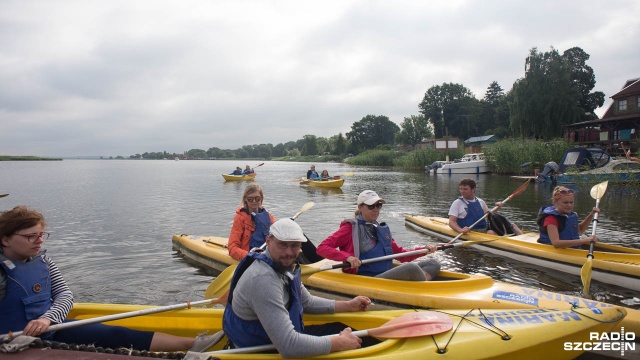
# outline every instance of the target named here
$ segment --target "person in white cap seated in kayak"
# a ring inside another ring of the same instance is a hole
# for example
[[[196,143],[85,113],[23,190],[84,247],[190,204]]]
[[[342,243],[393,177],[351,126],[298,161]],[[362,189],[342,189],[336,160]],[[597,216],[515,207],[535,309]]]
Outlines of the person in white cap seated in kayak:
[[[371,303],[370,298],[358,296],[348,301],[331,300],[311,295],[301,282],[300,268],[296,262],[302,243],[307,241],[300,226],[290,219],[286,218],[277,221],[272,225],[266,241],[267,247],[265,252],[251,252],[240,262],[232,279],[228,299],[223,316],[223,329],[229,340],[229,347],[242,348],[270,344],[274,344],[281,356],[300,358],[322,355],[361,347],[362,339],[352,334],[351,329],[340,323],[304,326],[302,319],[302,313],[326,313],[360,311],[365,311]],[[339,336],[327,337],[323,335],[339,334]]]
[[[413,281],[429,281],[436,277],[440,269],[440,263],[435,259],[429,259],[418,262],[411,261],[438,250],[435,245],[417,246],[411,250],[406,250],[395,242],[386,223],[377,223],[384,200],[375,192],[371,190],[366,190],[359,194],[354,218],[344,220],[340,225],[339,229],[323,241],[317,248],[318,255],[337,261],[348,262],[351,266],[342,271],[367,276],[371,276],[389,279]],[[392,259],[383,260],[369,263],[362,265],[362,260],[371,259],[419,249],[427,249],[425,253],[397,258],[400,261],[405,263],[394,268]]]

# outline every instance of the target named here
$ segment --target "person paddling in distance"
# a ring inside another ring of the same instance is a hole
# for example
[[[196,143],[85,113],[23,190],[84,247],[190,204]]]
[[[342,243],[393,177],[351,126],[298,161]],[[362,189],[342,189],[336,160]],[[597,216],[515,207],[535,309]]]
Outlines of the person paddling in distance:
[[[238,166],[234,171],[229,174],[230,175],[243,175],[243,171],[241,167]]]
[[[476,187],[476,183],[474,179],[465,178],[459,182],[459,191],[461,196],[456,199],[452,204],[448,213],[450,228],[459,233],[466,234],[473,230],[479,232],[485,232],[494,235],[498,235],[492,230],[487,230],[487,221],[484,219],[470,229],[472,225],[490,211],[484,200],[475,196]],[[514,223],[510,223],[516,235],[521,235],[522,231]],[[502,207],[502,202],[496,202],[498,209]]]
[[[307,179],[314,180],[318,180],[320,177],[315,168],[315,165],[311,165],[309,170],[307,172]]]
[[[248,175],[254,173],[254,170],[248,165],[247,164],[243,172],[241,173],[244,175]]]
[[[230,256],[239,261],[246,256],[250,249],[258,248],[263,245],[269,232],[269,228],[275,219],[263,206],[264,196],[262,187],[258,184],[253,183],[246,186],[240,203],[240,207],[236,209],[236,213],[228,240],[228,251]]]
[[[594,207],[589,214],[583,221],[579,222],[577,213],[573,212],[574,203],[575,199],[573,190],[562,186],[556,186],[553,191],[552,200],[554,205],[550,206],[543,206],[540,210],[537,221],[540,234],[539,243],[550,244],[557,248],[579,248],[583,244],[587,245],[591,242],[598,242],[595,235],[582,238],[579,237],[588,229],[589,225],[593,218],[594,214],[600,212],[600,208]]]
[[[401,266],[393,267],[393,260],[378,261],[362,265],[362,260],[375,258],[410,251],[402,248],[395,242],[387,225],[377,221],[384,201],[377,193],[371,190],[365,190],[359,194],[354,218],[343,220],[338,230],[324,240],[317,248],[317,253],[326,258],[337,261],[348,262],[350,266],[342,271],[361,275],[398,280],[421,281],[429,281],[436,277],[440,269],[440,263],[435,259],[430,259],[415,263],[411,261],[426,255],[422,254],[398,258],[399,261],[404,262]],[[412,250],[428,249],[427,254],[437,251],[435,244],[425,246],[417,246]]]
[[[195,338],[181,337],[158,332],[140,331],[117,326],[108,326],[100,323],[83,325],[50,332],[45,331],[50,325],[64,322],[73,305],[73,295],[56,265],[46,254],[42,248],[43,244],[49,237],[49,233],[45,231],[46,223],[44,217],[39,211],[23,206],[17,206],[0,214],[0,333],[23,331],[24,335],[66,343],[85,344],[111,348],[132,347],[139,350],[162,351],[177,351],[186,350],[201,352],[214,345],[221,338],[220,334]]]
[[[239,348],[270,344],[274,345],[282,357],[302,358],[327,354],[333,352],[361,348],[362,340],[351,333],[351,329],[340,323],[306,326],[302,322],[302,313],[324,313],[366,311],[371,303],[370,298],[358,296],[348,301],[331,300],[311,295],[301,282],[301,272],[296,260],[303,242],[307,241],[300,226],[289,218],[277,220],[271,227],[266,241],[267,245],[265,252],[252,252],[240,262],[232,279],[223,319],[223,330],[230,341],[229,346]],[[322,335],[339,334],[329,338]]]

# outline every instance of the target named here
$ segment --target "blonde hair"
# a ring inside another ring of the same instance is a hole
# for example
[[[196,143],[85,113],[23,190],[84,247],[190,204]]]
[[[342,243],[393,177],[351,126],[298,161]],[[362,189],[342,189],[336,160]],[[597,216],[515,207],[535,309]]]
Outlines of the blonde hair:
[[[254,183],[246,186],[239,206],[248,210],[248,205],[246,201],[246,196],[250,193],[258,191],[263,201],[264,199],[263,190],[261,186],[258,184]]]
[[[574,191],[573,190],[563,186],[556,186],[553,191],[553,193],[551,199],[554,203],[561,198],[566,196],[573,195],[574,195]]]

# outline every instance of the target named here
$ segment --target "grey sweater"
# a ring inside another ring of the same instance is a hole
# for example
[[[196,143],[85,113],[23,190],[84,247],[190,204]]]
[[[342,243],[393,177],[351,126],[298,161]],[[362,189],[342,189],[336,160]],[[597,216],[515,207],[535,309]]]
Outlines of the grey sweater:
[[[289,302],[289,294],[287,288],[287,277],[283,274],[275,272],[268,264],[256,260],[246,271],[240,279],[233,293],[232,309],[236,315],[245,320],[259,320],[281,355],[286,358],[297,357],[308,357],[326,354],[330,353],[331,342],[328,338],[309,335],[296,332],[292,323],[285,305]],[[334,313],[335,307],[335,300],[330,300],[311,295],[303,285],[301,289],[301,296],[304,313]],[[267,250],[264,255],[270,257]]]

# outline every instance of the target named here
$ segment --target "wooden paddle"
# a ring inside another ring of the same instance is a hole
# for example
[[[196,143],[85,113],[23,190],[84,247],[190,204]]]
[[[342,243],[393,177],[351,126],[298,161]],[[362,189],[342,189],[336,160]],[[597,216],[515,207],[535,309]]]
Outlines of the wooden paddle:
[[[431,311],[420,311],[407,313],[397,317],[376,328],[374,328],[352,332],[352,334],[359,337],[370,336],[383,339],[400,338],[408,338],[426,336],[438,334],[450,331],[453,327],[453,321],[449,316],[439,312]],[[275,344],[264,345],[234,349],[214,351],[206,354],[212,355],[221,354],[236,354],[261,352],[276,349]],[[328,335],[328,337],[339,336],[339,333],[332,335]]]
[[[222,304],[226,304],[228,292],[219,297],[210,299],[165,306],[127,312],[123,313],[107,315],[93,318],[50,325],[44,332],[54,331],[72,328],[85,325],[139,316],[175,310],[179,309],[190,308],[197,305]],[[23,334],[23,331],[18,331],[0,335],[0,341],[13,338]]]
[[[225,292],[228,296],[228,292],[232,278],[236,268],[236,265],[231,265],[215,278],[207,288],[205,292],[205,299],[212,299],[218,297],[222,297]],[[313,201],[309,201],[303,205],[301,209],[290,220],[295,220],[298,216],[312,208],[316,203]],[[263,250],[266,245],[266,242],[259,248]],[[226,296],[225,301],[223,305],[226,305]]]
[[[263,163],[261,163],[251,168],[252,170],[256,168],[264,165],[264,161]]]
[[[514,197],[519,195],[526,190],[531,180],[532,179],[528,179],[524,184],[519,187],[510,195],[504,200],[502,201],[503,205],[505,203]],[[469,228],[471,229],[480,222],[485,219],[488,215],[488,213],[485,213],[482,217],[472,224]],[[459,234],[446,244],[446,245],[450,245],[451,244],[460,238],[463,234],[464,233],[459,233]],[[500,207],[496,206],[490,210],[491,213],[495,212],[495,211]]]
[[[590,299],[590,295],[589,294],[592,270],[592,261],[594,257],[593,255],[594,241],[591,241],[590,244],[589,252],[587,256],[587,260],[584,264],[581,270],[581,281],[582,279],[584,297]],[[593,186],[590,192],[591,197],[595,199],[596,201],[595,207],[598,208],[600,201],[607,189],[608,181],[606,181]],[[592,236],[596,235],[596,230],[598,221],[598,217],[599,213],[596,212],[593,217],[592,224]]]
[[[0,198],[8,196],[10,194],[0,194]]]

